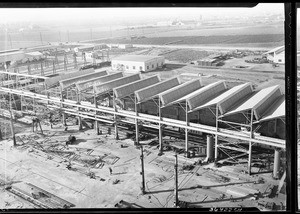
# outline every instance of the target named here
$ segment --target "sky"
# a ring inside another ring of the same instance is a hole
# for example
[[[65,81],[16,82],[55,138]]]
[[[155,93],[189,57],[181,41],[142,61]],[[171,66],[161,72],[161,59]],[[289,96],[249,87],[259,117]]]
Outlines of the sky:
[[[229,17],[253,15],[257,15],[267,13],[280,13],[284,14],[284,5],[281,3],[266,3],[257,5],[255,8],[196,8],[198,7],[182,8],[0,8],[0,22],[4,22],[8,23],[13,22],[35,22],[35,23],[64,21],[65,22],[82,22],[94,20],[101,20],[104,22],[102,23],[124,21],[124,19],[137,22],[138,21],[142,22],[148,20],[161,18],[161,19],[177,17],[178,18],[192,18],[202,16],[203,18],[216,15],[223,15]]]

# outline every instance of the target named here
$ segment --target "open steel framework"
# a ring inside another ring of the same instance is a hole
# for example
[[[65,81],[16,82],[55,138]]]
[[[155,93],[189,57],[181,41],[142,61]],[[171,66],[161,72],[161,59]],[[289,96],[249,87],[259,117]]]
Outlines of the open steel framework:
[[[215,161],[218,161],[218,150],[234,150],[247,153],[249,157],[248,166],[249,174],[251,171],[252,145],[257,144],[275,147],[275,152],[279,149],[285,150],[285,140],[263,136],[256,134],[253,125],[267,120],[278,119],[285,121],[285,100],[279,86],[274,86],[255,92],[249,82],[228,89],[225,81],[220,81],[204,86],[199,79],[183,83],[176,77],[162,81],[158,76],[151,76],[143,79],[139,73],[127,76],[121,72],[111,73],[102,72],[98,75],[88,72],[87,76],[91,77],[79,82],[82,72],[78,71],[72,78],[58,80],[60,84],[56,94],[48,92],[54,89],[47,88],[46,82],[51,82],[51,78],[14,73],[4,73],[15,78],[20,76],[31,80],[29,86],[34,87],[44,87],[43,93],[32,92],[22,85],[16,84],[16,80],[8,84],[1,84],[0,90],[1,94],[12,94],[20,96],[21,106],[23,98],[32,99],[34,104],[42,103],[53,109],[60,109],[63,113],[63,123],[66,123],[65,113],[78,117],[80,130],[82,126],[81,119],[85,118],[94,120],[96,129],[99,125],[98,122],[113,124],[115,129],[115,135],[118,140],[118,122],[135,124],[137,144],[139,141],[139,126],[148,126],[159,130],[159,152],[163,151],[163,130],[166,126],[180,128],[185,130],[185,150],[187,154],[189,147],[188,135],[191,130],[209,134],[215,136]],[[216,126],[210,126],[189,121],[189,113],[197,111],[207,107],[216,117]],[[162,109],[172,105],[176,105],[184,110],[186,121],[164,117]],[[158,115],[152,115],[141,112],[141,104],[151,100],[154,102],[158,109]],[[219,143],[220,137],[233,139],[250,143],[248,148],[236,146],[230,146],[230,143],[224,144]],[[236,123],[226,120],[232,114],[241,114],[246,118],[247,123]],[[126,110],[126,101],[129,97],[134,105],[134,111]],[[76,97],[69,99],[65,92],[73,87]],[[98,104],[105,98],[109,98],[108,107]],[[232,129],[219,128],[219,122],[228,124]],[[246,127],[248,131],[241,131],[241,127]],[[68,87],[64,87],[63,83],[68,83]],[[45,82],[37,84],[37,80]],[[55,83],[58,77],[53,77]],[[86,97],[86,93],[91,95]],[[25,110],[21,107],[21,112]]]

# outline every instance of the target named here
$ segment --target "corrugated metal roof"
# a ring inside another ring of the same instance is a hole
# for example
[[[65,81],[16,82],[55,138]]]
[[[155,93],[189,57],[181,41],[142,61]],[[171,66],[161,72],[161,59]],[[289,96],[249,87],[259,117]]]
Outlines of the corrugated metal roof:
[[[219,107],[221,114],[223,114],[232,106],[243,97],[248,94],[249,94],[253,91],[251,85],[251,83],[246,83],[239,85],[232,88],[226,91],[208,102],[194,109],[194,110],[198,110],[204,108],[206,108],[210,106],[219,105]]]
[[[189,109],[192,110],[204,104],[210,100],[214,98],[227,89],[227,87],[225,83],[225,81],[217,81],[219,82],[212,83],[208,85],[207,85],[193,93],[192,96],[186,97],[188,105],[189,105]]]
[[[278,118],[282,118],[285,117],[285,95],[281,95],[270,107],[265,113],[259,121],[256,122],[261,122],[270,120]]]
[[[100,94],[105,93],[112,90],[117,87],[133,82],[141,79],[141,78],[140,74],[134,74],[132,75],[116,79],[97,86],[95,86],[95,90],[97,94]]]
[[[253,109],[256,119],[259,119],[261,116],[266,110],[278,97],[282,95],[281,91],[280,90],[280,86],[276,85],[276,86],[269,87],[261,90],[256,93],[240,105],[238,106],[234,109],[230,111],[223,115],[225,116],[242,112]]]
[[[120,78],[124,76],[123,72],[119,72],[112,74],[108,75],[93,79],[80,82],[81,83],[76,83],[76,87],[77,87],[79,91],[82,91],[94,86],[94,85],[96,86],[101,84],[107,82]]]
[[[196,79],[198,80],[193,80],[177,86],[168,90],[167,91],[160,94],[159,95],[163,107],[185,96],[197,90],[201,87],[201,83],[200,80]]]
[[[165,58],[162,56],[146,55],[123,55],[125,56],[120,56],[112,59],[112,61],[128,61],[141,62],[145,62],[151,60],[161,58]]]
[[[33,51],[35,52],[29,52],[25,53],[25,56],[28,57],[36,57],[43,56],[43,54],[37,51]]]
[[[58,76],[53,77],[45,80],[45,83],[47,87],[52,87],[52,86],[57,84],[58,83],[62,80],[72,78],[70,77],[75,77],[83,75],[88,75],[86,74],[94,73],[94,69],[93,68],[89,68],[91,69],[82,70],[74,72],[70,72],[65,74],[62,74]]]
[[[281,47],[277,47],[273,49],[272,49],[265,53],[264,54],[274,53],[275,52],[277,54],[285,50],[285,46],[279,46]]]
[[[14,52],[10,52],[2,53],[0,55],[0,63],[2,63],[8,61],[14,61],[23,60],[21,59],[25,58],[25,53],[22,51],[12,51]]]
[[[65,79],[60,81],[60,86],[61,84],[62,88],[64,88],[68,87],[74,84],[75,83],[94,79],[98,77],[101,77],[108,74],[107,71],[99,71],[101,72],[96,72],[88,74],[81,75],[76,77],[68,78],[70,79]]]
[[[138,102],[142,102],[152,98],[153,97],[165,91],[180,85],[180,83],[178,77],[176,77],[174,78],[165,80],[153,85],[147,87],[137,91],[135,91],[135,94]]]
[[[156,75],[154,76],[148,77],[148,78],[136,81],[113,89],[114,92],[117,98],[119,98],[119,99],[134,93],[136,91],[152,85],[158,83],[160,80],[158,76]]]

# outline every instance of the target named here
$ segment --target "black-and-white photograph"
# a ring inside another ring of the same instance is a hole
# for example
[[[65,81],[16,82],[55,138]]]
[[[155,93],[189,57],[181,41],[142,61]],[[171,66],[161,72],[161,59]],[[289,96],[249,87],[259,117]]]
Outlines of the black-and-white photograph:
[[[74,7],[0,8],[0,208],[5,210],[40,209],[72,209],[83,208],[112,209],[191,208],[201,208],[210,211],[287,211],[286,101],[285,94],[285,3],[260,3],[250,7],[229,7]]]

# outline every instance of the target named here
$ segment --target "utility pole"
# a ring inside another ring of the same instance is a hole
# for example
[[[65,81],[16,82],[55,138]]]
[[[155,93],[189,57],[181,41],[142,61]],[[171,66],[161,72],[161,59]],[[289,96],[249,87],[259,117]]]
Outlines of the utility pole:
[[[175,156],[175,164],[174,169],[175,177],[174,175],[175,179],[175,183],[174,194],[175,199],[174,206],[177,207],[179,203],[178,196],[178,164],[177,151],[174,156]]]
[[[13,146],[16,146],[16,140],[14,127],[13,122],[12,110],[12,106],[11,102],[12,96],[10,92],[9,97],[9,108],[10,116],[11,130],[13,142]]]
[[[142,145],[140,146],[141,152],[141,157],[140,155],[141,163],[141,170],[142,180],[142,184],[141,188],[142,194],[145,194],[146,193],[145,188],[145,184],[144,169],[144,160],[143,149]]]

